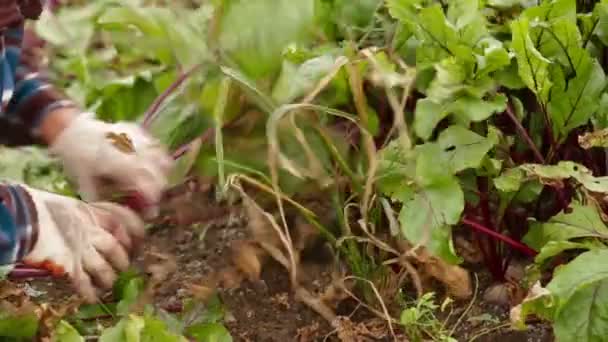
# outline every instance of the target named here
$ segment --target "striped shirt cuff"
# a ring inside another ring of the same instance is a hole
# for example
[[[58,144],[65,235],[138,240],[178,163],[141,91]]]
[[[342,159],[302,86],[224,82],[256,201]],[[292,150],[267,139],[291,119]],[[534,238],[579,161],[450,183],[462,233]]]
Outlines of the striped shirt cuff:
[[[18,185],[0,184],[0,264],[4,265],[8,264],[12,264],[21,260],[30,252],[37,241],[39,229],[37,214],[33,200],[26,190]]]

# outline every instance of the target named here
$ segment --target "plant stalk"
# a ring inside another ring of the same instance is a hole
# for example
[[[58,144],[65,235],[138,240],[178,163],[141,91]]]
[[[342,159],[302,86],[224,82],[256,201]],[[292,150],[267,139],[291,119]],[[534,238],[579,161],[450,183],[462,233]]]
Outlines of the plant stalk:
[[[465,217],[462,220],[463,223],[472,228],[499,240],[509,245],[513,248],[516,249],[530,257],[534,257],[539,253],[524,244],[504,235],[497,232],[484,226],[479,223]]]

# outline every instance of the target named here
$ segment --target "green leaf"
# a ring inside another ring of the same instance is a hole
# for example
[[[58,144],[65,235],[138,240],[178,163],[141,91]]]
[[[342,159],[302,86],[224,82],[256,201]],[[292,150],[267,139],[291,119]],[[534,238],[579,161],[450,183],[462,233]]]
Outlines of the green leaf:
[[[454,25],[457,30],[460,30],[471,24],[479,15],[478,0],[454,0],[450,1],[447,13],[448,20]]]
[[[554,130],[560,137],[565,138],[571,130],[587,123],[594,113],[599,107],[599,102],[597,101],[606,83],[605,75],[602,68],[596,60],[591,58],[586,52],[581,57],[579,64],[575,66],[576,76],[568,82],[566,88],[558,87],[553,87],[551,94],[551,100],[548,107],[553,122]]]
[[[63,320],[61,320],[56,328],[54,332],[54,337],[53,341],[58,342],[84,342],[85,340],[76,329],[67,322]]]
[[[447,262],[455,264],[461,262],[461,258],[457,256],[451,239],[451,230],[450,226],[458,223],[464,207],[464,195],[456,178],[452,179],[441,184],[426,187],[418,190],[405,201],[399,215],[400,225],[405,238],[414,244],[426,242],[426,246],[432,254],[441,258]]]
[[[94,24],[93,19],[100,14],[103,8],[107,6],[107,1],[96,1],[83,5],[64,8],[56,15],[48,11],[44,11],[39,20],[35,21],[35,26],[36,34],[50,44],[63,47],[65,52],[76,55],[84,54],[86,50],[89,46],[94,35]]]
[[[594,243],[590,241],[580,242],[574,242],[561,240],[559,241],[550,241],[545,244],[535,258],[535,263],[542,264],[551,258],[560,254],[565,251],[574,249],[587,250],[598,248],[600,248],[605,245],[599,243]]]
[[[433,142],[415,146],[416,160],[416,169],[415,177],[416,183],[421,186],[425,186],[447,182],[451,182],[453,173],[450,167],[449,160],[443,156],[445,152],[439,144]]]
[[[422,45],[417,48],[416,53],[416,58],[419,63],[423,65],[428,65],[433,62],[438,62],[447,57],[455,57],[459,60],[464,61],[474,61],[471,47],[473,42],[461,41],[460,35],[456,28],[447,20],[440,5],[436,4],[418,10],[418,5],[423,1],[411,0],[396,0],[392,1],[388,1],[389,10],[392,15],[397,18],[413,32]]]
[[[556,302],[555,309],[556,307],[555,317],[559,317],[564,304],[568,303],[574,294],[582,288],[602,280],[608,279],[608,264],[605,262],[608,257],[608,249],[596,249],[581,254],[572,261],[556,270],[553,278],[547,287]]]
[[[172,333],[168,328],[166,323],[159,319],[151,316],[147,316],[141,320],[145,322],[145,324],[142,331],[141,329],[141,342],[152,342],[156,341],[169,342],[187,342],[188,340],[183,336]],[[138,328],[139,326],[135,327]]]
[[[297,66],[288,61],[283,61],[283,65],[281,74],[279,78],[275,83],[272,92],[272,96],[278,104],[285,104],[290,102],[301,96],[305,95],[314,89],[318,82],[334,68],[335,58],[329,55],[322,55],[311,59]]]
[[[382,0],[334,0],[332,15],[332,18],[338,26],[351,35],[359,30],[368,26],[373,19],[375,12]]]
[[[160,320],[150,316],[143,317],[131,314],[119,321],[115,326],[105,329],[99,338],[99,342],[152,342],[156,341],[169,342],[188,342],[185,337],[176,335],[167,330],[166,325]]]
[[[196,339],[197,342],[231,342],[233,341],[232,337],[229,332],[222,324],[214,323],[203,323],[195,325],[188,328],[186,334]]]
[[[397,139],[392,141],[383,149],[379,152],[378,173],[377,184],[379,191],[395,200],[404,201],[411,196],[412,189],[411,186],[415,177],[416,171],[416,154],[413,150],[404,148]]]
[[[295,2],[290,0],[260,0],[256,1],[236,0],[226,4],[222,16],[220,26],[219,43],[222,49],[228,52],[248,76],[257,79],[267,76],[275,72],[280,65],[282,51],[290,44],[303,42],[309,34],[314,23],[314,0],[303,0]],[[271,15],[272,20],[258,20],[258,18],[270,18]]]
[[[608,128],[608,93],[604,92],[599,100],[599,107],[595,115],[592,119],[594,126],[599,129]]]
[[[437,142],[442,150],[441,158],[446,160],[452,173],[456,173],[464,170],[468,168],[478,168],[486,154],[498,143],[498,137],[495,130],[490,129],[487,138],[477,134],[461,126],[453,125],[444,130],[438,137]]]
[[[417,135],[426,141],[431,135],[437,124],[443,119],[448,116],[447,106],[442,105],[428,98],[417,100],[414,117],[414,128]]]
[[[414,128],[417,135],[421,138],[427,140],[431,135],[438,123],[452,113],[468,121],[477,122],[483,121],[487,119],[495,113],[504,111],[506,107],[506,98],[502,95],[498,95],[487,101],[468,95],[462,95],[443,105],[427,97],[423,99],[418,100],[415,111],[414,120]]]
[[[594,9],[594,13],[597,17],[597,23],[595,27],[594,33],[601,41],[604,45],[608,45],[608,2],[602,1],[597,3]]]
[[[120,300],[116,306],[116,310],[117,314],[122,315],[127,315],[130,311],[131,306],[136,302],[140,294],[144,287],[144,280],[140,277],[135,277],[126,281],[125,285],[121,292]]]
[[[545,223],[540,223],[536,222],[532,224],[528,233],[524,236],[523,241],[532,248],[539,250],[550,241],[566,241],[575,238],[587,237],[608,238],[608,229],[602,220],[596,208],[592,206],[584,206],[578,203],[571,204],[571,212],[567,213],[561,212]]]
[[[478,45],[483,49],[483,55],[476,55],[477,67],[476,75],[483,76],[503,69],[507,67],[511,64],[511,57],[508,52],[504,47],[502,42],[492,37],[488,37],[481,40]]]
[[[524,173],[521,169],[517,168],[511,168],[503,172],[500,176],[493,179],[494,185],[497,189],[503,192],[507,193],[511,193],[515,192],[519,190],[524,180]]]
[[[435,65],[436,74],[435,77],[431,82],[427,91],[427,97],[438,103],[442,103],[454,97],[458,93],[465,89],[465,82],[467,78],[467,73],[463,65],[455,58],[447,58]]]
[[[518,64],[518,71],[519,75],[524,82],[542,101],[547,101],[549,92],[552,85],[550,78],[548,67],[551,61],[546,58],[537,50],[532,41],[529,32],[530,28],[528,19],[523,17],[511,22],[512,40],[512,45]]]
[[[14,312],[3,310],[0,314],[0,337],[10,338],[33,339],[37,333],[39,322],[37,315],[33,311],[29,312]]]
[[[553,23],[557,20],[564,19],[572,23],[576,22],[576,0],[555,0],[553,1],[549,1],[543,2],[538,6],[531,7],[526,9],[523,14],[526,17],[531,21],[535,21],[540,22],[545,21],[549,23]]]
[[[586,286],[579,288],[565,305],[561,308],[560,313],[556,318],[553,327],[556,339],[560,341],[577,341],[600,342],[605,340],[608,335],[608,280],[604,279]]]

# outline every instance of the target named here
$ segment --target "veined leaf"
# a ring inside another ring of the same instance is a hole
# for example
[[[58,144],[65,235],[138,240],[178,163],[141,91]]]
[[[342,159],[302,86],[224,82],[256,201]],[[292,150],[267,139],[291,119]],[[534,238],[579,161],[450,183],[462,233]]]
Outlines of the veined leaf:
[[[523,16],[527,17],[531,21],[537,21],[541,22],[543,21],[551,23],[559,19],[565,19],[572,23],[576,22],[576,0],[556,0],[554,1],[544,1],[538,6],[528,8],[523,12]]]
[[[531,247],[539,250],[550,241],[566,241],[575,238],[587,237],[604,238],[608,238],[608,228],[602,220],[600,216],[597,208],[589,205],[585,206],[575,202],[571,207],[572,212],[568,213],[562,212],[551,218],[548,222],[542,223],[535,222],[531,226],[529,231],[522,240]]]
[[[592,32],[600,39],[603,44],[608,45],[608,2],[602,1],[597,3],[594,9],[594,15],[597,17],[596,20],[595,30]]]
[[[564,88],[558,87],[553,87],[549,104],[549,110],[553,122],[554,130],[562,139],[566,137],[569,131],[588,122],[592,116],[599,107],[598,99],[606,84],[606,80],[604,72],[602,68],[596,60],[592,58],[584,51],[581,59],[575,70],[576,76],[572,79],[568,81]]]
[[[576,341],[599,342],[604,341],[608,335],[608,279],[604,279],[585,286],[583,286],[574,293],[568,302],[564,304],[555,320],[553,327],[556,339],[560,341]]]
[[[436,4],[423,8],[420,7],[422,1],[410,0],[394,0],[388,2],[389,10],[392,15],[397,18],[413,32],[422,45],[417,50],[417,60],[427,60],[424,62],[437,62],[447,57],[453,56],[462,61],[473,61],[472,46],[477,42],[462,41],[461,36],[455,26],[448,21],[440,5]]]
[[[534,285],[526,299],[511,311],[511,319],[521,328],[526,317],[532,313],[555,322],[555,330],[558,340],[575,341],[580,339],[570,339],[574,336],[581,337],[583,341],[602,341],[605,337],[604,327],[599,327],[599,325],[605,326],[606,314],[608,307],[604,294],[608,279],[608,265],[605,261],[608,256],[608,249],[595,249],[583,253],[567,264],[556,269],[553,279],[543,289],[538,282]],[[593,309],[598,311],[592,314]]]
[[[537,25],[537,32],[536,44],[541,54],[547,58],[559,62],[566,70],[565,74],[569,75],[574,72],[577,72],[586,52],[582,46],[582,38],[576,24],[565,18],[558,18],[553,24],[541,23]]]
[[[515,53],[518,64],[518,72],[521,78],[528,87],[543,101],[547,101],[549,92],[552,85],[550,78],[548,67],[551,62],[540,53],[536,48],[530,37],[529,32],[530,27],[528,18],[523,17],[511,22],[512,38],[512,47]]]
[[[555,317],[559,317],[563,309],[565,304],[569,302],[573,295],[581,289],[585,287],[608,278],[608,263],[604,262],[608,259],[608,249],[598,249],[583,253],[567,264],[561,267],[555,271],[554,277],[547,286],[547,289],[555,299],[556,305]],[[603,304],[608,306],[608,303]]]

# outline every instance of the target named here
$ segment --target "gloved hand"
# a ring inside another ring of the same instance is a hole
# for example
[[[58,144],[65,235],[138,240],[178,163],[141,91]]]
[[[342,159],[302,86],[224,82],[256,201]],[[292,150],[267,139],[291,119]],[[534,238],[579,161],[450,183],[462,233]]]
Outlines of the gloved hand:
[[[27,216],[33,219],[31,223],[17,228],[20,241],[28,241],[24,233],[29,227],[31,242],[25,244],[30,246],[21,261],[28,265],[49,270],[56,276],[67,274],[77,291],[90,303],[96,302],[98,291],[110,289],[117,277],[118,271],[125,271],[129,264],[129,251],[133,250],[144,237],[144,224],[136,214],[127,208],[107,202],[88,203],[19,185],[21,191],[26,193],[20,197],[28,197],[28,202],[32,204]],[[25,222],[17,214],[16,222]]]
[[[156,206],[167,183],[167,177],[172,165],[172,160],[161,145],[135,124],[123,122],[112,124],[96,120],[93,113],[84,113],[79,115],[69,123],[53,141],[49,149],[51,153],[57,156],[62,160],[66,173],[77,182],[81,195],[86,201],[109,200],[114,194],[104,192],[120,190],[122,194],[130,194],[137,193],[141,196],[147,209],[145,216],[154,216]]]

